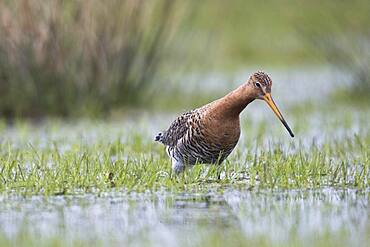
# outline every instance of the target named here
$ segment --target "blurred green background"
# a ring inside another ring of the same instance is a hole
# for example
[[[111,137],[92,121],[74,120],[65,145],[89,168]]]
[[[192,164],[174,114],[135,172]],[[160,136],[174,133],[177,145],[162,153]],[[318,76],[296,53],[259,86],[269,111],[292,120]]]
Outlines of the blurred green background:
[[[7,119],[20,118],[38,118],[47,116],[68,117],[104,117],[133,108],[154,108],[160,98],[167,98],[170,103],[176,93],[182,93],[172,78],[184,78],[189,74],[205,74],[214,72],[230,74],[252,67],[272,67],[287,68],[301,66],[331,66],[348,71],[353,79],[352,88],[343,94],[369,97],[370,93],[370,2],[366,0],[344,1],[309,1],[237,0],[225,2],[220,0],[188,1],[163,0],[143,1],[136,0],[88,1],[58,1],[24,0],[14,1],[0,0],[0,116]],[[160,93],[167,90],[165,95]]]

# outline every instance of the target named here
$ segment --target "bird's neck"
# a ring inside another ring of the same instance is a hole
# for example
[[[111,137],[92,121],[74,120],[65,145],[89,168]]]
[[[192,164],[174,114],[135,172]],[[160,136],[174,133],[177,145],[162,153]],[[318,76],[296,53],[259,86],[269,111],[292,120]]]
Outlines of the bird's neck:
[[[236,89],[231,92],[218,100],[215,103],[215,109],[221,116],[225,117],[238,118],[240,113],[245,109],[248,104],[252,102],[252,101],[256,98],[252,97],[252,90],[247,84],[243,84]]]

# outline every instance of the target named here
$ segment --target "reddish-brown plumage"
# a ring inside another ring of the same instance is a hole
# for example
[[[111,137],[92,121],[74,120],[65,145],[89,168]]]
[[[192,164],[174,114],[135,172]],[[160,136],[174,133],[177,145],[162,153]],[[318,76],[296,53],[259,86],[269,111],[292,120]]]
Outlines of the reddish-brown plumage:
[[[209,143],[221,143],[225,149],[233,149],[239,140],[240,134],[240,120],[239,116],[245,107],[255,99],[251,96],[254,92],[244,84],[225,96],[205,106],[206,109],[203,116],[205,137]]]
[[[167,131],[158,134],[156,140],[161,142],[167,146],[168,153],[172,160],[172,165],[175,172],[179,172],[183,170],[186,165],[192,165],[197,162],[202,163],[221,163],[232,151],[238,142],[240,134],[240,124],[239,115],[247,105],[256,99],[262,99],[266,101],[288,130],[293,137],[293,134],[277,108],[270,95],[272,82],[268,75],[263,72],[255,72],[249,79],[249,80],[227,95],[204,106],[186,113],[177,118],[171,125]]]

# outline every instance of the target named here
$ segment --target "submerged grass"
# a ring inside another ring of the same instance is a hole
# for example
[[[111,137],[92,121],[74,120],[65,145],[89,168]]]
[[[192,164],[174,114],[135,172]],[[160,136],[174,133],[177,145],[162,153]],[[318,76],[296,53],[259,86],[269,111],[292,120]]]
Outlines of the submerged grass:
[[[221,193],[210,191],[206,193],[170,193],[163,191],[139,193],[113,192],[97,194],[89,193],[82,195],[60,196],[28,196],[0,196],[0,246],[8,245],[21,246],[107,246],[250,246],[365,246],[370,237],[366,234],[370,228],[368,220],[368,190],[360,193],[356,190],[346,189],[331,189],[276,191],[267,190],[245,191],[230,188]]]
[[[258,237],[248,237],[240,231],[225,231],[221,235],[219,231],[210,231],[206,234],[202,235],[198,241],[183,241],[176,244],[179,246],[211,246],[220,247],[225,245],[230,246],[278,246],[321,246],[325,247],[330,246],[346,246],[342,241],[348,242],[346,236],[340,232],[334,235],[328,233],[317,236],[309,243],[303,243],[301,239],[297,238],[288,243],[277,243],[267,239],[262,236]],[[74,240],[72,241],[57,237],[50,237],[41,242],[36,237],[29,233],[26,232],[14,242],[4,237],[0,236],[0,244],[3,246],[106,246],[108,242],[110,246],[120,246],[120,242],[112,240],[110,241],[98,241]],[[149,240],[144,240],[140,243],[144,246],[154,246]],[[127,246],[136,246],[127,240]]]

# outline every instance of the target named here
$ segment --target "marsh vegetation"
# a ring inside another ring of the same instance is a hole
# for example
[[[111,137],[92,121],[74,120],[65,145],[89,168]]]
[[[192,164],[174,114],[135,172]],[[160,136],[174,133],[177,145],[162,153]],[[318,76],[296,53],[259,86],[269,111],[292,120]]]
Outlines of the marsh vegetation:
[[[178,246],[366,246],[370,239],[369,203],[370,173],[369,35],[370,7],[368,1],[359,0],[349,2],[323,1],[235,1],[225,7],[224,1],[165,1],[54,1],[24,0],[0,2],[0,246]],[[242,137],[230,157],[220,166],[197,165],[178,176],[174,175],[164,148],[153,141],[155,134],[166,128],[178,114],[222,96],[245,80],[255,69],[264,69],[273,79],[273,96],[297,136],[292,140],[269,109],[261,102],[253,102],[241,116]]]

